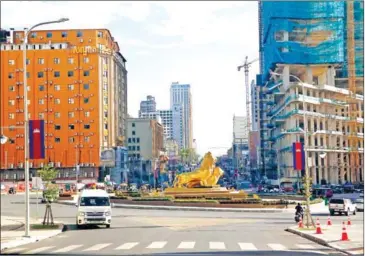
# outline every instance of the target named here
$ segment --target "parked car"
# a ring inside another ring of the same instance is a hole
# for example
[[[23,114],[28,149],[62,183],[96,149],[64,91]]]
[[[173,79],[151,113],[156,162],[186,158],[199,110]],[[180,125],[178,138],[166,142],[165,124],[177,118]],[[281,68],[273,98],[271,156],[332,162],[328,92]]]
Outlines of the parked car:
[[[359,198],[355,200],[355,204],[356,204],[357,211],[362,211],[363,213],[364,209],[364,199],[360,198]]]
[[[356,210],[357,212],[356,205],[353,203],[352,203],[351,199],[339,198],[332,198],[329,202],[329,207],[330,215],[334,215],[337,211],[340,215],[344,212],[346,216],[349,216],[351,212],[354,215],[356,215]]]

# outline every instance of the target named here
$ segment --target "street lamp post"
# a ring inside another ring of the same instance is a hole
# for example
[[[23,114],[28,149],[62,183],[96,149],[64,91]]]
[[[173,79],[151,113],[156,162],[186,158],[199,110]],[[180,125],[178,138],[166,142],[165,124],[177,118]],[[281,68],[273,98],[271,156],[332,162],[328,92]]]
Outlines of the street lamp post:
[[[27,80],[27,62],[26,53],[29,33],[35,28],[44,25],[64,22],[70,20],[67,18],[61,18],[61,19],[53,21],[42,22],[35,25],[31,27],[28,31],[24,30],[23,51],[23,72],[24,106],[24,153],[25,161],[24,165],[25,171],[25,204],[26,208],[25,217],[25,237],[30,237],[29,232],[30,226],[29,219],[30,215],[29,202],[29,129],[28,125],[29,121],[28,113]]]
[[[314,227],[314,223],[310,213],[310,187],[309,189],[310,184],[308,166],[308,161],[306,160],[305,163],[305,180],[306,188],[305,186],[306,204],[306,226],[309,227],[309,223],[311,220],[311,222]],[[301,84],[302,90],[302,96],[303,112],[304,132],[304,158],[305,160],[307,155],[307,145],[308,140],[307,135],[307,130],[306,109],[306,103],[304,97],[304,82],[298,77],[294,75],[289,74],[289,76],[294,78]],[[283,76],[283,74],[281,74],[274,72],[270,71],[271,77],[272,75]]]

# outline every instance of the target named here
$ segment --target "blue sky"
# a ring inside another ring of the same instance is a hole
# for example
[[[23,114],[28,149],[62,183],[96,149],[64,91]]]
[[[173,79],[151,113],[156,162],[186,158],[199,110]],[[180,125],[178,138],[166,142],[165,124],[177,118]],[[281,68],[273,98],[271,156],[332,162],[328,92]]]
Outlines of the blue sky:
[[[147,2],[143,1],[129,2],[45,2],[1,2],[1,28],[10,28],[21,29],[42,21],[52,20],[61,17],[67,17],[71,21],[61,24],[48,26],[49,29],[74,28],[108,28],[121,47],[121,51],[127,60],[128,78],[128,101],[129,115],[138,116],[139,102],[149,94],[155,95],[158,109],[165,109],[169,107],[169,87],[172,82],[190,83],[192,88],[194,137],[197,142],[198,152],[202,154],[209,150],[216,154],[222,154],[229,148],[232,142],[233,115],[245,115],[245,107],[244,72],[237,72],[236,66],[242,63],[247,54],[251,60],[258,57],[258,19],[257,2],[230,2],[226,1],[202,2],[195,1],[183,2]],[[250,81],[258,72],[258,61],[250,69]]]

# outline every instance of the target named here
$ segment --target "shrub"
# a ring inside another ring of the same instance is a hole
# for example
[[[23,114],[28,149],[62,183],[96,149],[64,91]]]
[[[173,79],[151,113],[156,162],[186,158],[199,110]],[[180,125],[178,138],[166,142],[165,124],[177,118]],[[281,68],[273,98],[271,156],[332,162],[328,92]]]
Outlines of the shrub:
[[[261,203],[261,199],[247,198],[246,199],[230,200],[224,200],[220,201],[220,204],[259,204]]]
[[[257,194],[253,194],[253,198],[256,199],[261,199]]]
[[[170,201],[171,199],[172,198],[164,197],[146,197],[144,198],[132,198],[132,201]]]
[[[133,197],[141,197],[141,194],[137,192],[128,192],[128,196]]]
[[[197,199],[193,200],[195,199],[176,199],[172,201],[175,203],[213,203],[217,204],[220,203],[216,200],[211,200]]]

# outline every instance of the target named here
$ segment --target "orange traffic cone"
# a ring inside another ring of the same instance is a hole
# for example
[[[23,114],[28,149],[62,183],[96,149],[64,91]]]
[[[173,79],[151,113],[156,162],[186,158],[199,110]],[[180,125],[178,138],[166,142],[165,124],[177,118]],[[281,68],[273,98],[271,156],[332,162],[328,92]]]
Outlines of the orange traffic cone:
[[[347,225],[351,226],[349,225],[351,225],[351,221],[349,216],[348,218]]]
[[[349,240],[348,235],[346,229],[345,221],[344,223],[343,221],[343,225],[342,232],[341,241],[347,241]]]
[[[328,226],[332,225],[332,223],[329,215],[328,217],[327,224]]]
[[[314,234],[323,234],[321,229],[319,220],[317,217],[316,229],[316,233]]]
[[[299,223],[299,228],[304,228],[302,220],[302,218],[300,218]]]

